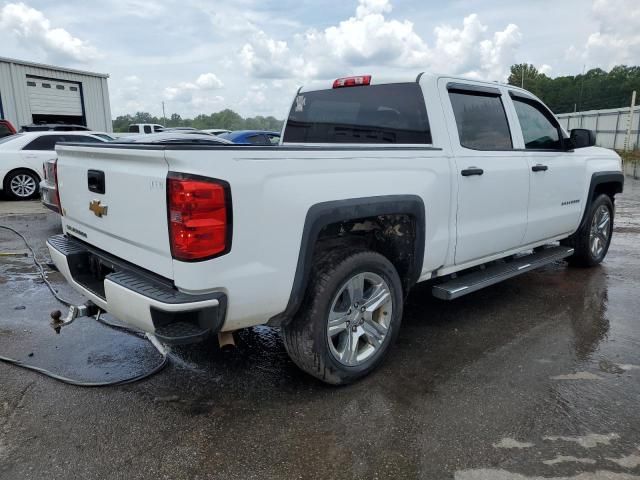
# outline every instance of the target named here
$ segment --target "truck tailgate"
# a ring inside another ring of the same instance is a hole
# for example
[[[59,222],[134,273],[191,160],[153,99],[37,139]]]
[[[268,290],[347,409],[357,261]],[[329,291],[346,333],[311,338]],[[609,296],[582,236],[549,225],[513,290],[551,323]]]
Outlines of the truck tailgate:
[[[168,169],[163,149],[107,148],[88,146],[61,145],[57,148],[58,156],[57,174],[61,205],[63,212],[62,221],[65,233],[132,263],[169,279],[173,278],[172,258],[170,249],[167,218],[166,183]]]

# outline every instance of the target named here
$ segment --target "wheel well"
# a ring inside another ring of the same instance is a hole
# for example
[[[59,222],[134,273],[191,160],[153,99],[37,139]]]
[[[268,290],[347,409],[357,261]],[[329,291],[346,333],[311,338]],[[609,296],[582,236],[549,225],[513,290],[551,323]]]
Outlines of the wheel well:
[[[608,195],[613,202],[615,195],[622,192],[622,185],[618,182],[603,182],[605,183],[600,183],[595,186],[591,200],[592,201],[596,199],[600,194],[604,194]]]
[[[7,179],[13,174],[21,171],[31,173],[35,175],[38,180],[38,184],[42,179],[39,173],[29,168],[19,167],[21,168],[16,168],[6,173],[1,185],[5,186],[7,182]]]
[[[406,293],[416,280],[414,273],[416,258],[416,250],[415,246],[417,229],[416,219],[411,215],[407,214],[386,214],[342,221],[331,223],[323,227],[318,236],[313,255],[314,261],[328,251],[340,248],[358,247],[378,252],[384,256],[394,265],[403,283],[403,289]]]

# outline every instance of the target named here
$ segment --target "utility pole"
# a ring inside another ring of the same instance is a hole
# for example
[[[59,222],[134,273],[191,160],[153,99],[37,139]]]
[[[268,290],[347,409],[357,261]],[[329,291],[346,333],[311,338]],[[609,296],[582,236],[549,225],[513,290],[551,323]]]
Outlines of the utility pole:
[[[582,74],[580,91],[578,105],[579,106],[582,108],[582,100],[584,83],[585,73],[586,68],[586,64],[584,64]]]
[[[166,123],[165,107],[165,103],[166,102],[162,101],[163,121],[164,126],[166,126],[167,121]]]
[[[522,64],[521,84],[521,88],[524,89],[524,79],[526,71],[526,64]]]
[[[634,116],[634,111],[636,99],[636,93],[635,89],[632,93],[630,110],[629,112],[628,119],[627,132],[625,137],[624,146],[624,151],[627,152],[631,150],[631,134]]]

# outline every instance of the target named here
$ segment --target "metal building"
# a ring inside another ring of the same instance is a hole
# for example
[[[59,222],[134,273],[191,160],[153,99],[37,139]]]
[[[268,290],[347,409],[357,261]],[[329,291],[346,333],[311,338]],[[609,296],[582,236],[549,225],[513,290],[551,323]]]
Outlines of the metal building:
[[[9,120],[18,130],[21,126],[36,123],[63,123],[84,125],[95,131],[112,132],[112,124],[107,81],[108,75],[51,66],[0,57],[0,117]]]

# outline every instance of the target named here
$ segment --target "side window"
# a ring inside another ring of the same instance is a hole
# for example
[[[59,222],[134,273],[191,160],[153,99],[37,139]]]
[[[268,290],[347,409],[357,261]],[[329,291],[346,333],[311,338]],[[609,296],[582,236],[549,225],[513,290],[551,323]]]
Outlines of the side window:
[[[35,139],[24,147],[23,150],[49,151],[55,150],[55,144],[60,141],[62,141],[62,135],[44,135]]]
[[[515,108],[523,134],[526,149],[551,149],[555,150],[562,149],[562,139],[559,126],[557,122],[550,113],[540,104],[534,100],[525,100],[514,96],[513,100]]]
[[[61,140],[66,142],[87,143],[101,143],[99,142],[101,141],[96,138],[90,136],[84,135],[65,135],[63,140]]]
[[[263,145],[267,142],[266,141],[263,135],[252,135],[247,138],[248,143],[255,145]]]
[[[145,125],[144,128],[144,133],[146,134],[150,134],[152,131],[151,126],[147,125]]]
[[[268,135],[269,140],[272,145],[279,145],[280,140],[280,136],[278,135]]]
[[[472,91],[450,90],[449,94],[453,109],[460,140],[460,144],[464,147],[477,150],[507,150],[513,148],[509,127],[503,103],[499,95],[493,95]]]
[[[153,128],[154,132],[161,132],[163,131],[163,127],[159,125],[154,125]]]

